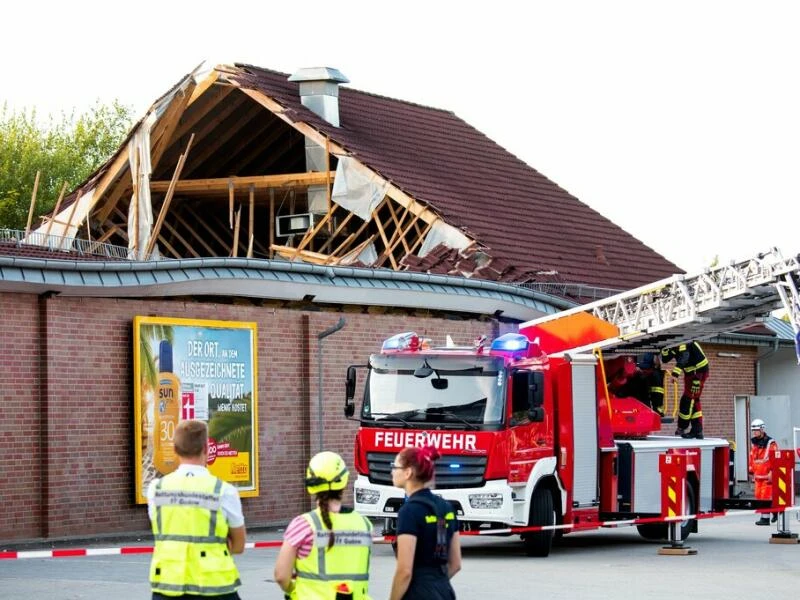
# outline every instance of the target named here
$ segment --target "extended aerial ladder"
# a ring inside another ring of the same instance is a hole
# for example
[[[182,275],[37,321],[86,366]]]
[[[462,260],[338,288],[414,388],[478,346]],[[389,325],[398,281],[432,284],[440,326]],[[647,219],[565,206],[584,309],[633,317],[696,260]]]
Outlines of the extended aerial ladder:
[[[768,252],[749,259],[705,270],[698,274],[677,275],[585,305],[529,321],[520,325],[521,333],[530,328],[540,340],[541,348],[550,355],[573,354],[603,349],[616,353],[658,352],[661,348],[692,340],[701,340],[739,330],[764,318],[775,309],[785,309],[794,331],[799,363],[800,352],[800,255],[785,259],[776,247]]]

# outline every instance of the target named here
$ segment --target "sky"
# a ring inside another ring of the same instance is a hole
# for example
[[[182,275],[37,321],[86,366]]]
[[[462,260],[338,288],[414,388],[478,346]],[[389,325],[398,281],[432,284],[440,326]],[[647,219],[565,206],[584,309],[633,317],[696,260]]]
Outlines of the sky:
[[[485,2],[437,0],[393,2],[329,1],[277,2],[142,0],[133,3],[47,2],[29,0],[5,5],[0,43],[0,104],[55,115],[118,100],[141,117],[153,101],[201,62],[223,63],[242,62],[290,73],[304,67],[335,66],[350,80],[349,87],[451,111],[684,270],[699,271],[717,258],[725,263],[777,247],[787,256],[799,252],[800,144],[800,2],[763,0],[757,2],[719,1],[522,0]]]

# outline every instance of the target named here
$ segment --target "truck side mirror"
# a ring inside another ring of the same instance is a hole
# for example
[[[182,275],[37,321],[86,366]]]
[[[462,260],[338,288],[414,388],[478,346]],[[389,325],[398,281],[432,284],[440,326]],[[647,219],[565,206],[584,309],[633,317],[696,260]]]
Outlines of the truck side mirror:
[[[540,422],[544,421],[545,414],[544,407],[544,373],[535,371],[528,374],[528,405],[529,407],[528,416],[531,422]]]
[[[356,385],[356,366],[350,365],[347,370],[346,381],[346,396],[344,410],[345,417],[350,418],[354,415],[355,409],[355,403],[354,401]]]

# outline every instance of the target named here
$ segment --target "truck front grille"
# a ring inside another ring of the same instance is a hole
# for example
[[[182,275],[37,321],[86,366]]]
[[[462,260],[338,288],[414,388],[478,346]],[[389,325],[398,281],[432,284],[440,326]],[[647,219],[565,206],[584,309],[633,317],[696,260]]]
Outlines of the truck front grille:
[[[444,455],[435,462],[435,473],[434,488],[439,489],[467,488],[480,487],[484,484],[487,456],[474,456]],[[391,466],[396,455],[395,453],[381,453],[373,452],[367,454],[370,483],[381,485],[392,485]]]

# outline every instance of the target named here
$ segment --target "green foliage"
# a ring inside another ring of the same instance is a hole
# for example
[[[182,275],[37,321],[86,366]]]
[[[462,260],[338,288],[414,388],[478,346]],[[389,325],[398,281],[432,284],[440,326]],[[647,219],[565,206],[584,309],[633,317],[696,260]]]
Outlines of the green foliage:
[[[62,113],[60,119],[49,117],[45,123],[41,123],[35,109],[20,112],[10,111],[5,103],[0,111],[0,228],[25,229],[36,173],[40,172],[34,217],[51,212],[63,185],[67,182],[67,193],[79,185],[116,151],[130,129],[132,109],[115,101],[110,105],[97,105],[80,115]],[[36,226],[38,220],[34,218],[32,226]]]
[[[244,396],[233,399],[224,399],[224,405],[233,402],[247,404],[247,410],[240,412],[218,412],[217,408],[223,399],[209,398],[209,407],[212,413],[209,423],[209,436],[218,441],[226,441],[230,443],[231,447],[241,452],[247,452],[251,451],[252,437],[252,395],[249,391]]]

